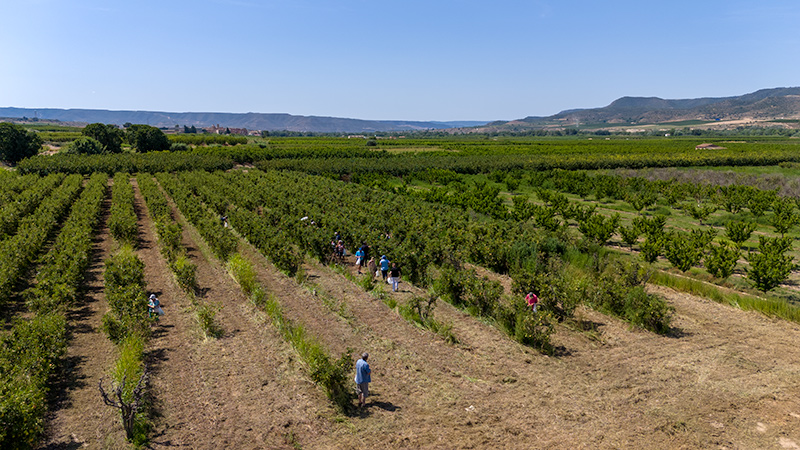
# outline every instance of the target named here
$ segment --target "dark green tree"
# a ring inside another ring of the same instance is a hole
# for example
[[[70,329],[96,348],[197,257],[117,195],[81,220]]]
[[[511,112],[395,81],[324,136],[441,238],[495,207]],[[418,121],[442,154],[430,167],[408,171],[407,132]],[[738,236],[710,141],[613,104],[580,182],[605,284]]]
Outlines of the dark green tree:
[[[740,222],[730,221],[726,223],[725,228],[727,237],[739,247],[748,239],[749,239],[756,226],[755,222]]]
[[[157,151],[168,150],[171,144],[166,135],[160,129],[147,125],[138,124],[130,126],[126,133],[128,142],[140,153],[144,153],[152,151]]]
[[[698,246],[696,240],[690,235],[686,233],[673,232],[666,236],[664,243],[664,253],[667,259],[677,268],[684,272],[688,271],[691,267],[698,264],[702,258],[704,248]]]
[[[729,277],[733,272],[741,253],[737,245],[730,241],[726,241],[718,245],[710,245],[710,254],[706,256],[704,263],[706,270],[711,274],[716,277],[724,279]]]
[[[122,131],[113,125],[108,125],[100,123],[93,123],[86,126],[82,131],[83,136],[92,138],[101,143],[104,149],[103,153],[117,153],[121,152],[121,147],[123,135]]]
[[[747,271],[747,275],[753,282],[756,288],[764,292],[766,292],[776,287],[787,278],[795,266],[791,255],[784,254],[791,248],[791,238],[768,238],[764,236],[759,236],[759,253],[750,253],[748,257],[750,267]]]
[[[105,148],[101,142],[91,137],[83,136],[70,143],[65,149],[65,153],[70,154],[81,154],[92,155],[105,153]]]
[[[650,263],[653,263],[657,260],[663,249],[666,238],[664,234],[658,235],[648,235],[644,241],[640,245],[640,255],[642,259]]]
[[[771,223],[776,230],[783,237],[793,226],[797,224],[800,217],[795,211],[794,202],[786,197],[781,197],[772,202],[772,207],[774,215],[771,218]]]
[[[10,164],[15,164],[23,159],[37,154],[42,145],[42,140],[35,132],[29,131],[21,126],[10,123],[4,122],[0,124],[0,160]]]
[[[637,242],[641,232],[634,224],[628,227],[622,226],[619,227],[619,232],[623,241],[624,242],[629,245],[629,246],[632,251],[633,245]]]
[[[619,223],[620,215],[616,213],[609,217],[604,216],[600,214],[594,214],[579,223],[579,231],[589,240],[601,245],[604,245],[617,230]]]

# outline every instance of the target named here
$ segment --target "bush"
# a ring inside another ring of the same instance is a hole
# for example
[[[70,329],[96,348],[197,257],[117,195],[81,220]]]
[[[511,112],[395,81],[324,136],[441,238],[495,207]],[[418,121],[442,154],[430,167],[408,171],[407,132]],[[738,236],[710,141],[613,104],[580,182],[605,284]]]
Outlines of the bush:
[[[145,293],[144,270],[144,264],[136,255],[130,246],[123,246],[118,253],[107,260],[105,274],[106,295],[110,310],[103,318],[103,329],[114,343],[119,343],[129,336],[134,335],[145,336],[149,333],[148,322],[148,304]]]
[[[138,219],[134,207],[134,192],[129,180],[129,174],[120,172],[114,176],[114,185],[112,189],[112,202],[108,224],[111,233],[115,240],[121,243],[135,247],[138,239]]]
[[[47,404],[47,381],[54,368],[57,361],[66,351],[66,322],[62,314],[46,314],[36,316],[33,320],[16,322],[10,333],[0,337],[0,448],[15,449],[34,448],[44,429],[44,416]]]
[[[222,309],[222,303],[212,304],[203,302],[196,305],[196,318],[202,330],[207,338],[219,338],[224,335],[224,331],[220,325],[215,321],[216,313]]]
[[[35,133],[27,130],[21,126],[3,121],[0,125],[0,160],[10,164],[14,164],[25,158],[33,156],[37,154],[42,145],[42,139]]]
[[[484,277],[478,278],[470,275],[470,282],[467,288],[467,302],[468,306],[475,308],[478,315],[492,317],[496,306],[503,292],[503,287],[498,281],[490,280]]]
[[[108,125],[100,123],[93,123],[88,125],[82,130],[82,134],[86,137],[94,140],[100,144],[100,152],[90,153],[88,154],[111,153],[117,153],[121,152],[121,147],[123,132],[114,125]]]
[[[752,281],[755,287],[764,292],[766,292],[778,286],[787,279],[789,275],[795,266],[792,256],[784,254],[791,248],[792,238],[768,238],[764,236],[759,236],[759,253],[750,253],[748,257],[750,267],[747,271],[747,275]]]
[[[554,331],[554,321],[550,312],[542,311],[535,313],[526,308],[525,312],[519,311],[516,315],[516,320],[514,330],[514,338],[520,343],[534,347],[547,354],[551,354],[555,351],[549,339]]]
[[[257,276],[252,264],[238,253],[236,253],[228,260],[228,270],[239,284],[245,294],[251,296],[258,286]]]
[[[656,333],[663,334],[668,332],[670,327],[672,308],[661,298],[646,292],[643,286],[635,286],[628,291],[624,300],[625,308],[624,317],[631,323]]]
[[[179,286],[187,293],[194,293],[197,288],[196,272],[197,266],[190,261],[186,256],[180,256],[172,263],[170,265]]]
[[[740,222],[730,221],[725,224],[726,236],[740,248],[744,242],[750,238],[751,234],[756,229],[756,223],[752,222]]]
[[[732,243],[729,242],[718,245],[711,245],[710,249],[710,253],[706,258],[704,263],[707,271],[714,276],[720,278],[724,279],[733,274],[736,264],[741,254],[740,250]]]
[[[77,139],[70,143],[64,151],[67,154],[72,154],[95,155],[104,153],[104,147],[100,142],[93,138],[84,136]]]

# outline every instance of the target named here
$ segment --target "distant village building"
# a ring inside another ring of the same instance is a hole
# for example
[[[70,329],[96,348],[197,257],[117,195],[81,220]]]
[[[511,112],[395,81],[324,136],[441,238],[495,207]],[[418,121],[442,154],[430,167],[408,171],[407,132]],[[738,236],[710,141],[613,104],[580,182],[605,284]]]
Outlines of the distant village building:
[[[211,134],[221,134],[219,135],[227,134],[231,134],[247,136],[250,134],[246,128],[241,128],[221,127],[219,124],[204,128],[204,131]]]
[[[700,144],[695,147],[696,150],[712,150],[725,149],[725,147],[710,143],[702,143],[704,144]]]

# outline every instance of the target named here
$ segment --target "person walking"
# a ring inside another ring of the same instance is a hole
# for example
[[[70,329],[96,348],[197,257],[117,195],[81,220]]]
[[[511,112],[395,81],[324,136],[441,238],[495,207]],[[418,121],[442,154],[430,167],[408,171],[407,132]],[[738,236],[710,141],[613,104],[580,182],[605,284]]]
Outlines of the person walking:
[[[375,261],[374,262],[374,257],[371,257],[367,263],[367,267],[368,273],[373,280],[376,276],[377,269],[377,265]]]
[[[386,282],[390,267],[390,262],[387,258],[386,255],[382,255],[380,261],[380,268],[383,280]]]
[[[359,248],[356,252],[355,254],[356,258],[356,263],[358,274],[362,274],[361,270],[364,263],[364,252],[362,248]]]
[[[369,354],[365,351],[356,363],[356,372],[355,377],[356,389],[359,401],[359,408],[365,407],[365,400],[369,393],[369,388],[368,386],[371,381],[371,370],[367,361]]]
[[[538,303],[538,297],[533,292],[529,292],[526,297],[525,299],[528,305],[534,313],[537,311]]]
[[[390,272],[390,279],[392,286],[393,292],[398,292],[398,284],[400,280],[401,274],[400,268],[396,263],[392,262]]]

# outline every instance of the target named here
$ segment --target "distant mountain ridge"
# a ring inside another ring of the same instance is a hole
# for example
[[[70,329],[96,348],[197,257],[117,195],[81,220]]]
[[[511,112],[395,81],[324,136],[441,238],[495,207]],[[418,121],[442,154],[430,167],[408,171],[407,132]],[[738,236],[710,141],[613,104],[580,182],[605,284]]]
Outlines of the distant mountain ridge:
[[[428,129],[441,129],[482,125],[487,122],[471,121],[437,122],[433,121],[385,121],[313,116],[302,116],[274,113],[225,113],[203,112],[166,112],[82,109],[26,108],[0,107],[0,117],[18,118],[23,117],[56,120],[65,122],[104,123],[121,125],[128,122],[136,124],[146,124],[159,127],[189,126],[204,127],[215,125],[233,128],[245,128],[253,130],[337,133],[358,133],[423,130]]]
[[[691,120],[713,121],[751,119],[755,120],[784,119],[800,119],[800,87],[763,89],[755,92],[739,96],[712,98],[680,99],[674,100],[651,97],[621,97],[605,107],[589,109],[576,109],[566,110],[548,117],[528,117],[515,121],[491,124],[498,127],[504,124],[553,125],[558,123],[580,125],[580,124],[657,123]]]

